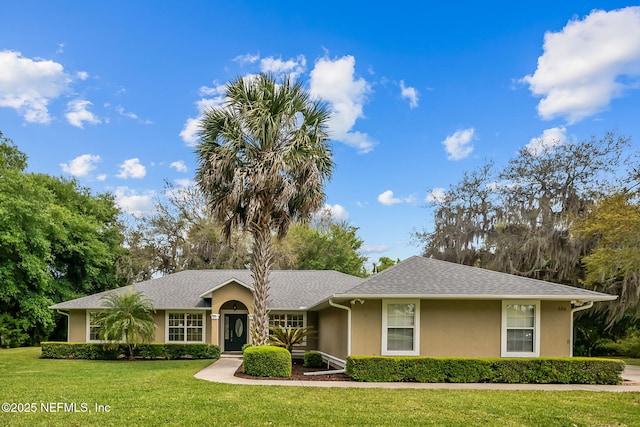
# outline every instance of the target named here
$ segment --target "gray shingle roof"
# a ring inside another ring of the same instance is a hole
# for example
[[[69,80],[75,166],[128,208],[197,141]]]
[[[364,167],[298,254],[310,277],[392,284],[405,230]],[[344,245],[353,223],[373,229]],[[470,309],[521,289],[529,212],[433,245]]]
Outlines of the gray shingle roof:
[[[54,309],[79,309],[100,308],[102,304],[101,297],[107,292],[125,292],[132,288],[150,298],[155,309],[205,309],[210,306],[210,300],[201,298],[200,295],[232,279],[241,282],[251,288],[253,283],[250,270],[189,270],[146,281],[133,285],[80,298],[50,306]],[[361,282],[363,279],[335,271],[309,271],[275,270],[270,273],[270,291],[269,308],[273,310],[285,309],[296,310],[310,306],[332,294],[344,292]]]
[[[273,310],[303,310],[326,302],[329,298],[378,297],[415,297],[481,299],[522,298],[596,301],[615,299],[615,296],[548,282],[416,256],[408,259],[366,280],[334,271],[309,271],[275,270],[271,272],[269,308]],[[177,273],[107,292],[124,292],[131,288],[141,292],[151,299],[156,309],[205,309],[210,307],[210,300],[199,296],[233,279],[251,288],[253,283],[250,270],[191,270]],[[89,309],[101,307],[104,292],[53,305],[52,309]]]
[[[422,257],[414,256],[369,278],[338,297],[375,296],[429,296],[439,298],[479,298],[486,299],[499,297],[547,299],[576,300],[594,301],[615,299],[615,296],[559,284],[478,268]]]

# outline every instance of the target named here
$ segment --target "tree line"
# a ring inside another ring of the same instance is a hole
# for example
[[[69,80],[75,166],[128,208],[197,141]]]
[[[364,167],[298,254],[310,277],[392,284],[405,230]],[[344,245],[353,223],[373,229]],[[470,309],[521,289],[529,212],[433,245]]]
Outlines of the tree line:
[[[500,169],[488,161],[478,169],[464,173],[460,181],[451,185],[440,197],[432,196],[433,227],[415,234],[422,245],[425,256],[618,295],[618,300],[597,304],[592,313],[599,317],[599,326],[611,329],[620,322],[632,322],[640,313],[640,233],[639,174],[637,153],[633,153],[630,139],[608,132],[604,137],[558,144],[541,140],[542,150],[523,148]]]
[[[221,225],[207,209],[205,196],[195,187],[178,187],[166,183],[164,197],[156,199],[153,213],[131,218],[122,214],[111,193],[94,194],[75,180],[27,171],[28,157],[9,139],[0,134],[0,346],[4,347],[35,344],[46,339],[66,339],[65,319],[47,307],[53,304],[187,269],[249,269],[251,264],[251,238],[245,231],[233,230],[227,240]],[[286,237],[280,240],[274,238],[273,269],[331,269],[358,276],[365,276],[365,257],[357,253],[363,242],[357,233],[359,229],[322,211],[310,220],[293,222]]]

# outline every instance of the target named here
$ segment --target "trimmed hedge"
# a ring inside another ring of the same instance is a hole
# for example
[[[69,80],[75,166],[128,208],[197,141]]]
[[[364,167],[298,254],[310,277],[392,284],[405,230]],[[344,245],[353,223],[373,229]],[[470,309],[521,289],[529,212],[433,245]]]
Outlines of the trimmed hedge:
[[[304,353],[304,359],[303,366],[311,368],[319,368],[324,367],[322,356],[323,355],[316,351],[308,351]]]
[[[249,375],[264,377],[290,377],[292,370],[292,362],[291,355],[288,350],[282,347],[270,346],[252,346],[246,348],[243,353],[243,364],[244,372]]]
[[[115,348],[109,344],[95,343],[41,342],[42,358],[67,359],[115,360],[128,357],[128,348],[124,343]],[[220,346],[205,344],[138,344],[134,350],[135,358],[150,359],[218,359],[220,355]]]
[[[574,384],[618,384],[621,380],[621,374],[624,368],[624,362],[618,360],[586,358],[520,358],[514,359],[499,358],[488,359],[413,357],[355,356],[347,357],[346,374],[359,381],[376,382],[472,383],[521,383],[538,384],[551,383]]]

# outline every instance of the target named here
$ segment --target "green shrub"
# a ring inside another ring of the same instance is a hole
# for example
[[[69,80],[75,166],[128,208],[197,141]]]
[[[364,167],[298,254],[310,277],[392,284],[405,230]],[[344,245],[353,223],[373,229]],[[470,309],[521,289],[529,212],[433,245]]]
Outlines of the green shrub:
[[[127,357],[129,349],[126,344],[121,344],[116,347],[107,344],[99,343],[78,343],[56,342],[42,342],[41,347],[42,357],[47,358],[62,359],[66,358],[79,359],[106,360],[115,360]],[[218,359],[220,356],[220,350],[219,346],[212,345],[204,344],[145,344],[136,346],[134,350],[135,358],[152,359]]]
[[[290,377],[292,368],[291,355],[287,349],[281,347],[271,346],[252,346],[245,349],[243,353],[243,362],[244,372],[249,375],[265,377]]]
[[[615,341],[616,342],[608,341],[601,346],[620,355],[632,358],[640,358],[640,330],[634,328],[630,328],[625,333],[624,337]]]
[[[352,356],[347,359],[346,374],[359,381],[382,382],[415,381],[420,382],[480,383],[484,382],[505,383],[525,383],[540,384],[544,383],[615,384],[621,380],[620,375],[624,368],[624,363],[617,360],[582,358],[537,358],[491,359],[410,357]]]
[[[308,351],[304,353],[304,359],[303,366],[311,368],[320,368],[324,366],[323,357],[322,359],[322,354],[316,351]]]

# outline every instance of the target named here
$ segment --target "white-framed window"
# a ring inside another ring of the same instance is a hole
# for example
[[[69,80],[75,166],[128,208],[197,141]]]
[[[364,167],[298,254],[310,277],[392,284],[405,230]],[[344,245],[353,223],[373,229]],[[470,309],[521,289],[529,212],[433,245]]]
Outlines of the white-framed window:
[[[420,323],[420,300],[382,300],[382,355],[419,355],[420,349],[420,345],[419,341],[420,333],[419,327]]]
[[[86,342],[100,342],[100,327],[96,324],[95,320],[97,315],[100,311],[88,311],[87,309],[86,316]]]
[[[269,326],[277,326],[298,328],[305,327],[306,323],[304,313],[279,313],[269,312]]]
[[[166,312],[166,342],[185,343],[198,343],[205,342],[205,334],[206,330],[203,312]]]
[[[501,357],[538,357],[540,354],[540,300],[502,300],[502,332]]]

